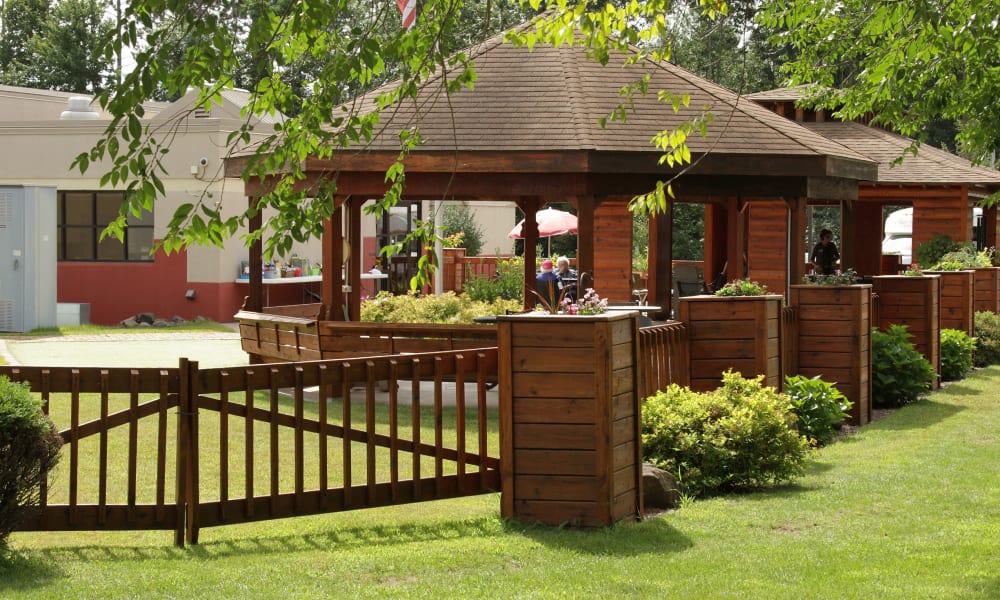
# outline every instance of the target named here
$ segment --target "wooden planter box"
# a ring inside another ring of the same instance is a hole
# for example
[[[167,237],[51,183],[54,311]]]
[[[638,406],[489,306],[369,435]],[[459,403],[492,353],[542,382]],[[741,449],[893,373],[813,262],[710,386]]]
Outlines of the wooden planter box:
[[[941,276],[941,308],[940,329],[957,329],[965,332],[969,335],[973,336],[974,308],[973,286],[974,282],[974,271],[969,270],[961,271],[942,271],[934,272],[924,271],[928,274],[935,274]]]
[[[443,248],[443,257],[442,284],[444,291],[453,291],[461,294],[464,290],[464,278],[465,274],[461,259],[465,257],[466,248]]]
[[[498,341],[499,351],[502,499],[502,516],[552,525],[605,526],[624,520],[635,520],[641,516],[641,447],[638,387],[638,313],[626,312],[589,316],[515,315],[498,317]]]
[[[697,391],[708,391],[720,386],[723,372],[730,370],[741,373],[745,377],[764,375],[764,384],[781,390],[782,382],[780,332],[782,297],[777,295],[749,297],[718,297],[705,295],[680,298],[678,319],[688,326],[690,388]]]
[[[938,275],[927,275],[919,277],[895,276],[882,276],[873,278],[873,291],[878,295],[879,311],[879,321],[876,325],[880,331],[887,331],[890,325],[906,325],[911,336],[910,340],[914,346],[932,365],[935,373],[940,373],[940,301],[941,279]],[[935,389],[938,382],[935,376]]]
[[[996,314],[1000,314],[1000,267],[990,267],[988,268],[979,268],[975,269],[974,281],[974,312],[985,311],[992,312]]]
[[[789,304],[797,309],[799,321],[798,358],[799,374],[810,377],[818,376],[825,381],[833,383],[853,404],[849,423],[860,426],[871,420],[871,358],[870,309],[872,285],[843,286],[791,285]]]

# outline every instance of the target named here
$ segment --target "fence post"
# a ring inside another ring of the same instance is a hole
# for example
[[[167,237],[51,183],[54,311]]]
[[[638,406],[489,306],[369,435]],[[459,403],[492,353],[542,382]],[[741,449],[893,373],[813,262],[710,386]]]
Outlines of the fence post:
[[[176,484],[175,502],[176,512],[175,535],[174,542],[177,547],[184,547],[186,522],[185,524],[186,511],[189,463],[188,456],[189,450],[188,446],[190,434],[188,430],[189,422],[187,418],[190,404],[189,381],[189,376],[187,372],[187,358],[181,358],[179,364],[179,377],[177,415],[177,435],[175,468]]]
[[[638,312],[581,316],[543,315],[498,316],[501,448],[501,515],[551,525],[603,526],[640,518],[642,509],[638,369]]]
[[[178,520],[175,532],[175,545],[182,546],[186,543],[197,544],[199,527],[197,523],[199,495],[197,382],[198,365],[197,361],[189,361],[186,357],[179,360],[179,380],[177,464],[177,500]]]

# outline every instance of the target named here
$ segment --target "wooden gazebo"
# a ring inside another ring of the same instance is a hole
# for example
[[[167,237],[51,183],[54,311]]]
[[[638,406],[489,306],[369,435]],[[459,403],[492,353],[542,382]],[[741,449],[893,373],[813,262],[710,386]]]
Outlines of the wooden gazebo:
[[[577,208],[579,220],[577,270],[591,275],[598,293],[613,300],[631,300],[631,214],[626,210],[629,198],[652,190],[657,182],[685,172],[672,184],[678,201],[709,204],[705,269],[715,272],[725,264],[731,279],[741,274],[747,237],[745,217],[748,203],[761,198],[784,206],[791,227],[803,232],[806,201],[853,201],[858,195],[858,180],[876,180],[876,164],[863,156],[670,63],[645,61],[625,67],[614,56],[606,67],[588,59],[580,47],[515,48],[497,36],[466,52],[477,69],[475,89],[446,95],[439,79],[423,85],[416,102],[408,101],[383,112],[383,127],[368,145],[305,160],[306,185],[336,178],[335,215],[324,232],[322,302],[329,307],[344,307],[352,320],[359,314],[360,296],[344,290],[357,289],[362,269],[359,252],[351,252],[346,263],[346,282],[341,275],[345,246],[360,248],[361,204],[385,193],[384,171],[399,155],[399,131],[419,126],[423,143],[406,158],[405,197],[413,199],[506,200],[515,202],[526,215],[525,264],[534,265],[537,234],[533,214],[548,202],[567,201]],[[657,215],[651,228],[649,303],[669,306],[671,283],[671,220],[669,212]],[[661,152],[649,142],[655,132],[680,126],[704,111],[713,114],[705,138],[693,132],[687,140],[693,156],[692,165],[672,168],[660,163]],[[246,308],[261,309],[259,250],[251,251],[251,294]],[[657,100],[655,89],[690,97],[689,107],[675,113],[670,104]],[[624,98],[619,90],[648,74],[650,93]],[[245,188],[250,200],[265,192],[271,182],[252,179]],[[622,102],[629,106],[626,120],[598,124]],[[801,261],[788,259],[781,271],[794,280],[802,276]],[[790,235],[788,258],[802,255],[803,235]],[[243,172],[245,158],[227,162],[227,175],[236,176]],[[360,98],[361,111],[372,107],[379,90]],[[525,270],[526,289],[533,289],[533,271]],[[344,319],[342,311],[332,310],[327,318]]]
[[[972,241],[973,228],[972,209],[983,198],[1000,189],[1000,172],[994,169],[974,165],[968,160],[926,144],[921,145],[916,156],[904,152],[913,144],[911,139],[862,123],[833,120],[825,111],[797,108],[796,103],[807,91],[807,85],[761,92],[747,96],[766,108],[800,123],[809,129],[878,162],[878,178],[859,182],[857,203],[848,202],[842,208],[842,262],[864,275],[879,275],[883,223],[882,210],[884,206],[908,205],[913,207],[911,255],[915,255],[916,247],[943,233],[959,243]],[[986,246],[996,246],[1000,227],[997,206],[984,209],[983,224],[986,230]],[[770,223],[771,231],[776,223]]]

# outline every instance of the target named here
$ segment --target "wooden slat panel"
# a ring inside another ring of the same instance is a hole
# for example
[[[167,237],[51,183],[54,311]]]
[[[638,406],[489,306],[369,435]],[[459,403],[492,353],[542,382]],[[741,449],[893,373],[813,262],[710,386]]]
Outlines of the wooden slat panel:
[[[585,373],[553,373],[544,375],[536,373],[526,374],[514,372],[512,380],[514,398],[527,397],[558,398],[593,398],[595,393],[593,382],[593,376]]]
[[[572,501],[581,498],[592,498],[596,497],[599,485],[599,479],[594,477],[551,475],[521,475],[516,478],[515,493],[515,500],[557,500]]]
[[[522,424],[514,431],[513,448],[518,449],[556,449],[589,450],[595,449],[595,437],[596,433],[594,425],[574,424],[561,425],[545,424]]]
[[[595,407],[595,402],[593,398],[526,398],[518,398],[514,405],[513,419],[515,423],[592,423],[596,420]]]
[[[528,450],[520,449],[514,451],[514,460],[518,467],[518,473],[526,475],[551,475],[555,469],[561,475],[597,476],[597,457],[596,452],[589,450],[563,450],[559,449],[543,450]]]
[[[569,524],[581,527],[597,527],[609,525],[611,520],[603,518],[597,514],[597,502],[544,501],[532,500],[517,500],[515,510],[520,519],[526,522],[539,522],[552,525]]]

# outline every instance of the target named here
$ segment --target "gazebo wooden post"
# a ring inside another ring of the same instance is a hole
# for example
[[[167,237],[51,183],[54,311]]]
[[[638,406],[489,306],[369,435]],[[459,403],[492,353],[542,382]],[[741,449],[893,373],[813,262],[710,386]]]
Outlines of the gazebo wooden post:
[[[725,207],[715,202],[707,202],[704,204],[705,210],[704,255],[705,267],[705,280],[708,281],[722,271],[725,265],[727,269],[726,280],[730,280],[728,271],[727,258],[727,246],[726,242],[728,238],[726,212]]]
[[[800,283],[805,275],[805,265],[803,259],[805,255],[806,200],[796,197],[785,200],[788,210],[788,238],[787,242],[788,278],[786,282],[784,293],[786,298],[790,297],[790,285]]]
[[[745,264],[746,231],[746,216],[745,212],[749,204],[744,202],[738,197],[728,197],[726,201],[728,238],[731,243],[727,250],[727,269],[728,273],[727,280],[731,281],[743,277],[748,265]]]
[[[343,262],[343,209],[339,206],[334,211],[330,219],[326,220],[322,248],[323,255],[322,262],[322,300],[327,308],[327,319],[332,320],[343,320],[344,293],[342,288],[341,269]],[[335,205],[341,205],[340,199],[335,199]]]
[[[600,199],[590,196],[578,196],[575,203],[578,214],[577,257],[577,270],[578,274],[588,273],[593,277],[595,268],[594,243],[594,211],[600,203]],[[589,287],[598,288],[598,282],[594,281],[589,285],[581,281],[584,288]]]
[[[672,302],[672,252],[673,202],[668,202],[667,211],[651,215],[649,226],[649,258],[647,286],[650,291],[649,301],[654,305],[663,307],[663,312],[653,316],[658,319],[664,319],[671,318]]]
[[[985,243],[987,247],[996,248],[998,244],[998,239],[1000,232],[1000,211],[998,211],[998,207],[995,203],[994,205],[983,209],[983,225],[986,229]]]
[[[843,200],[841,203],[841,235],[839,248],[841,257],[840,265],[842,269],[852,268],[858,270],[857,258],[858,252],[857,244],[859,239],[857,202],[850,200]]]
[[[248,297],[244,305],[247,310],[255,312],[261,312],[263,307],[263,276],[262,239],[256,239],[249,248],[249,266]],[[263,221],[261,212],[259,210],[249,219],[248,226],[249,232],[253,234],[261,230]],[[252,196],[249,200],[251,205],[257,204],[260,198],[256,196]]]
[[[536,305],[534,294],[531,293],[535,288],[535,281],[536,275],[534,269],[537,256],[536,249],[538,238],[538,228],[536,220],[536,215],[539,205],[539,199],[535,197],[522,197],[516,203],[524,214],[524,224],[522,228],[522,237],[524,244],[524,297],[523,308],[526,312]]]
[[[347,284],[350,286],[348,320],[360,321],[361,288],[361,261],[363,253],[363,242],[361,232],[361,215],[363,200],[358,196],[352,196],[347,201],[349,225],[348,232],[350,254],[348,258],[347,277]]]

